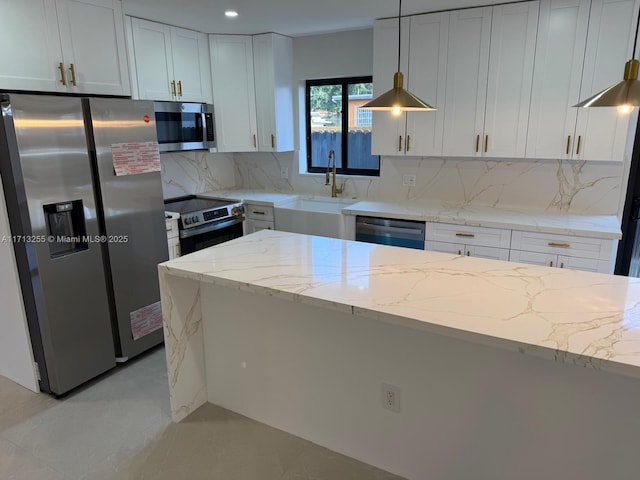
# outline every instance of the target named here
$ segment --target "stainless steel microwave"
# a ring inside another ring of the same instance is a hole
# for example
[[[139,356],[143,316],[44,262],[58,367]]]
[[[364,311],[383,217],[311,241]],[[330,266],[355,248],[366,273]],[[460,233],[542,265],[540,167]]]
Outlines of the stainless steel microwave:
[[[162,102],[154,102],[157,135],[160,151],[177,151],[207,149],[216,148],[217,144],[216,139],[214,111],[213,105],[200,103]]]

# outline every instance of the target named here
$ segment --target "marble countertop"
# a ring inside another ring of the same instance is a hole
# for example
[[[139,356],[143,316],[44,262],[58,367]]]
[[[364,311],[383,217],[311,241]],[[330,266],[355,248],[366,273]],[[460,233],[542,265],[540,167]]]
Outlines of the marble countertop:
[[[274,206],[294,200],[299,196],[296,194],[288,194],[258,190],[234,189],[227,190],[219,190],[197,194],[204,197],[215,198],[235,199],[259,205],[270,206]]]
[[[621,231],[620,224],[616,216],[594,215],[579,215],[575,214],[542,212],[522,209],[507,210],[483,206],[460,206],[443,203],[411,202],[396,202],[361,201],[342,209],[343,214],[372,216],[475,226],[515,229],[560,234],[566,234],[600,238],[615,239],[621,238]]]
[[[342,209],[342,214],[359,215],[454,224],[533,231],[556,234],[564,234],[607,239],[618,239],[622,237],[620,223],[615,215],[586,215],[562,213],[554,213],[518,208],[509,209],[486,206],[465,206],[441,202],[414,201],[410,202],[378,201],[351,199],[352,204]],[[233,198],[269,206],[277,206],[293,201],[298,197],[309,198],[314,196],[307,194],[289,194],[259,190],[230,189],[209,192],[199,195],[221,198]],[[317,197],[330,200],[330,197]]]
[[[160,264],[159,269],[165,273],[360,316],[553,360],[640,378],[640,279],[537,266],[274,231],[264,230]]]

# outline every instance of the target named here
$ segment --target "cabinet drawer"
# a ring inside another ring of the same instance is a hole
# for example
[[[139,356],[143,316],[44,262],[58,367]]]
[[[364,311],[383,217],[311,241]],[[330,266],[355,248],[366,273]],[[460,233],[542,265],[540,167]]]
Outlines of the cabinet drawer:
[[[478,246],[456,243],[425,241],[425,250],[446,253],[469,256],[471,257],[484,258],[507,261],[509,260],[509,249],[492,247]]]
[[[166,230],[167,238],[171,238],[178,237],[179,233],[178,226],[178,220],[176,219],[167,219],[165,220],[166,226]]]
[[[458,243],[467,245],[493,247],[498,248],[509,248],[511,244],[511,230],[494,228],[458,225],[428,222],[426,225],[426,241],[432,241]]]
[[[610,261],[612,249],[612,240],[567,235],[549,234],[537,232],[515,231],[512,232],[512,238],[511,249],[516,250],[563,255],[575,257],[587,258]]]
[[[250,219],[270,221],[273,222],[274,220],[274,208],[270,206],[263,206],[259,205],[245,204],[245,213],[246,217]]]
[[[267,229],[268,230],[274,230],[274,223],[273,221],[263,220],[253,220],[253,232],[257,232],[258,231]]]

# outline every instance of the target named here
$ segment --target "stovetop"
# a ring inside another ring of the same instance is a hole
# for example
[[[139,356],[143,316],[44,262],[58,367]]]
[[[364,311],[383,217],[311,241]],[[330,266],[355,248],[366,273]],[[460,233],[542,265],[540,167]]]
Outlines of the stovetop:
[[[197,228],[211,227],[211,223],[220,224],[229,220],[235,220],[241,222],[244,217],[244,208],[241,202],[229,199],[220,199],[199,197],[196,195],[189,195],[165,200],[165,210],[180,213],[179,226],[180,234],[185,236],[185,230],[195,231]]]
[[[181,214],[196,212],[218,208],[236,204],[239,201],[226,199],[216,199],[200,197],[193,195],[189,195],[165,200],[165,209],[169,211],[174,211]]]

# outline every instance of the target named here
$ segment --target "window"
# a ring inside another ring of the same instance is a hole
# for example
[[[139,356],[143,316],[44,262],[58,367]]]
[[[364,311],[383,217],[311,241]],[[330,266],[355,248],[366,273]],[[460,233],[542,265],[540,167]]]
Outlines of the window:
[[[379,156],[371,154],[371,139],[372,111],[359,109],[372,98],[372,76],[347,78],[308,80],[306,84],[306,117],[307,163],[308,172],[325,173],[330,166],[329,161],[330,151],[334,151],[337,172],[341,174],[378,176],[380,168]]]

